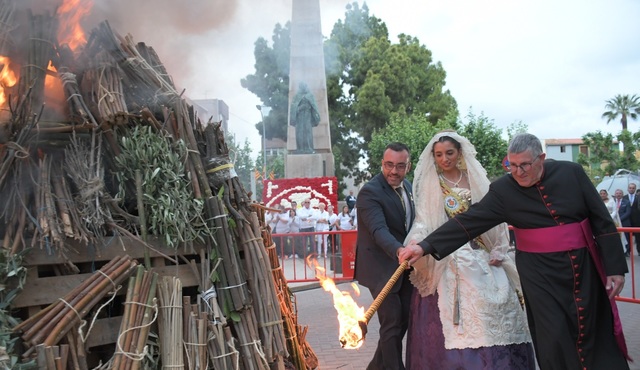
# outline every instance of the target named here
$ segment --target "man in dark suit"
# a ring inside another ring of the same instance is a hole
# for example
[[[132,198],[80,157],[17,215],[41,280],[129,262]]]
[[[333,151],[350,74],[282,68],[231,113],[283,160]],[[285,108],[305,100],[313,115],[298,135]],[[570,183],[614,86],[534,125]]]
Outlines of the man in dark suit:
[[[392,143],[386,146],[383,156],[381,169],[382,173],[375,176],[359,191],[356,206],[358,213],[357,225],[358,229],[355,264],[355,278],[362,285],[368,288],[375,299],[399,265],[397,254],[403,248],[403,243],[415,216],[411,184],[404,178],[411,168],[409,148],[401,143]],[[377,311],[380,327],[380,338],[374,356],[367,369],[382,369],[387,370],[404,369],[402,358],[402,340],[407,330],[410,300],[412,289],[407,270],[393,287]]]
[[[632,212],[629,196],[627,195],[619,196],[623,193],[621,189],[617,189],[614,194],[615,199],[618,213],[622,227],[631,227],[632,224],[631,219],[631,210]],[[626,256],[629,257],[630,253],[629,244],[629,232],[624,232],[626,243],[624,247]],[[629,188],[633,185],[635,191],[635,184],[630,182]]]
[[[629,183],[628,188],[629,194],[625,196],[629,201],[631,210],[630,215],[631,227],[636,227],[640,226],[640,214],[639,201],[637,191],[637,185],[634,183]],[[634,233],[634,237],[637,251],[640,256],[640,233]],[[628,249],[631,250],[631,247]]]

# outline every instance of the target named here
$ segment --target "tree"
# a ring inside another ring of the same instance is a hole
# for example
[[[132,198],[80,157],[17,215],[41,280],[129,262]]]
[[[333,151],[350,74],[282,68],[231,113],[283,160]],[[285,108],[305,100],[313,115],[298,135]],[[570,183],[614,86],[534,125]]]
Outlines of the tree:
[[[254,174],[256,167],[256,162],[251,157],[252,149],[248,139],[245,139],[244,145],[242,148],[235,142],[235,136],[226,132],[225,139],[229,152],[230,162],[234,165],[233,169],[234,169],[242,185],[247,192],[251,191],[251,178]]]
[[[638,150],[638,140],[640,137],[640,133],[631,134],[628,130],[623,130],[617,137],[618,141],[623,144],[623,151],[620,156],[616,169],[625,169],[633,171],[637,170],[639,166],[638,160],[636,158],[635,154]],[[612,174],[616,172],[614,171]]]
[[[440,63],[433,63],[431,52],[416,38],[403,34],[399,35],[399,43],[393,44],[389,41],[385,26],[377,18],[369,16],[366,5],[360,10],[355,3],[347,12],[344,23],[338,22],[327,42],[331,45],[342,43],[346,44],[340,59],[343,63],[341,73],[328,78],[328,84],[339,84],[339,88],[329,89],[341,95],[332,99],[331,111],[332,127],[337,126],[338,131],[346,131],[350,134],[341,137],[357,137],[362,140],[355,142],[335,142],[333,147],[348,143],[350,149],[343,148],[342,152],[349,152],[349,157],[341,158],[342,167],[357,180],[363,180],[363,174],[352,164],[364,157],[374,156],[369,147],[373,132],[386,126],[395,114],[403,114],[409,117],[425,117],[432,125],[452,110],[457,110],[457,105],[451,94],[443,89],[446,75]],[[378,26],[370,33],[379,35],[363,40],[353,29],[359,30],[363,19],[371,19],[365,24]],[[356,40],[348,40],[351,35],[355,35]],[[350,23],[354,19],[360,21]]]
[[[262,101],[262,105],[272,108],[267,116],[263,117],[263,121],[255,125],[256,129],[268,139],[277,138],[287,141],[288,125],[287,126],[288,115],[289,75],[290,65],[290,22],[283,27],[277,23],[272,37],[273,47],[269,47],[268,43],[262,36],[255,42],[254,51],[256,72],[240,80],[241,85],[253,93]]]
[[[515,121],[508,125],[508,126],[506,130],[507,131],[508,141],[510,142],[513,137],[517,134],[522,133],[527,133],[528,131],[528,125],[524,124],[522,121]]]
[[[602,114],[602,118],[606,118],[608,123],[620,116],[620,121],[622,125],[622,130],[627,130],[628,118],[636,120],[640,114],[640,98],[634,94],[633,96],[625,95],[617,95],[612,99],[606,101],[605,109],[608,109]]]
[[[603,178],[605,174],[613,174],[618,167],[618,162],[620,158],[620,154],[615,145],[613,135],[609,133],[604,134],[600,131],[586,133],[582,138],[584,143],[588,146],[589,150],[588,155],[580,153],[577,160],[578,163],[587,168],[587,172],[593,180],[597,177]]]
[[[497,128],[492,119],[487,118],[482,112],[479,117],[469,111],[467,117],[467,123],[459,130],[459,134],[467,138],[475,146],[477,153],[476,157],[485,169],[489,178],[492,179],[503,175],[505,172],[502,166],[502,162],[507,153],[508,144],[506,140],[502,139],[502,130]]]
[[[427,144],[436,133],[444,129],[451,129],[452,127],[447,123],[442,121],[435,125],[430,122],[427,117],[415,115],[410,116],[397,114],[392,117],[390,124],[372,133],[372,137],[369,147],[370,159],[366,171],[370,176],[379,173],[384,150],[387,144],[393,142],[402,142],[409,148],[412,167],[415,167],[418,162],[420,156]],[[413,175],[413,168],[407,175],[407,180],[412,181]]]

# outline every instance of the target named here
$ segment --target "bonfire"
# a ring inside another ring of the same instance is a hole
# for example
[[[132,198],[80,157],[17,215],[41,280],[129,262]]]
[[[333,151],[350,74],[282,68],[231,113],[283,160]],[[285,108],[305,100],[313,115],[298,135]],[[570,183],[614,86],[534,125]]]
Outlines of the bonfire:
[[[65,261],[54,269],[57,275],[85,273],[74,289],[45,307],[34,306],[11,317],[4,310],[0,321],[24,341],[23,353],[9,344],[4,362],[36,362],[40,368],[87,368],[94,365],[88,345],[94,324],[109,306],[122,321],[114,329],[113,352],[102,361],[101,368],[184,367],[191,369],[268,369],[273,366],[312,370],[318,365],[314,353],[305,343],[305,329],[299,326],[268,228],[263,224],[263,208],[251,202],[233,170],[219,122],[204,122],[177,89],[153,48],[114,31],[106,20],[86,34],[78,25],[77,14],[85,8],[64,3],[53,13],[17,12],[12,1],[0,0],[0,173],[2,257],[4,279],[20,278],[2,297],[5,308],[30,283],[20,259],[30,253],[39,253]],[[187,263],[197,282],[197,294],[185,297],[179,278],[159,275],[151,258],[166,264]],[[76,266],[70,257],[82,252],[98,256],[109,248],[119,248],[121,255],[102,266]],[[136,260],[126,256],[128,245],[144,245],[145,259]],[[153,248],[152,239],[170,250],[167,254]],[[153,337],[161,336],[160,343],[149,343]]]

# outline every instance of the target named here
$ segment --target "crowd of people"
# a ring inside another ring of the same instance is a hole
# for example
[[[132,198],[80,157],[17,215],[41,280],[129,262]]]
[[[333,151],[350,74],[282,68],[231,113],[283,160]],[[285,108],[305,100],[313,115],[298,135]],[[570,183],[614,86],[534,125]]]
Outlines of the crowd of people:
[[[412,166],[409,148],[401,143],[390,143],[383,153],[380,172],[361,188],[354,209],[358,209],[355,279],[376,298],[402,262],[408,261],[410,266],[397,281],[379,307],[380,336],[374,356],[366,369],[603,369],[629,369],[627,350],[614,298],[622,290],[628,270],[623,245],[629,242],[615,230],[617,225],[625,226],[624,207],[636,209],[639,214],[627,216],[640,222],[640,210],[634,184],[630,184],[629,195],[616,191],[614,200],[596,190],[581,166],[571,162],[546,159],[539,139],[531,134],[518,134],[509,142],[507,173],[491,183],[477,159],[474,145],[452,130],[436,134],[419,157],[412,184],[405,178]],[[515,253],[509,252],[508,224],[514,228]],[[403,337],[407,337],[406,357],[403,356]]]
[[[306,198],[301,203],[300,208],[295,200],[290,202],[285,201],[275,205],[274,210],[268,210],[265,214],[265,221],[274,236],[277,254],[285,259],[292,258],[303,258],[314,253],[319,257],[327,257],[339,249],[339,236],[331,235],[327,231],[352,230],[356,229],[356,209],[349,210],[349,206],[345,205],[340,213],[335,213],[333,205],[319,202],[313,206],[311,198]]]

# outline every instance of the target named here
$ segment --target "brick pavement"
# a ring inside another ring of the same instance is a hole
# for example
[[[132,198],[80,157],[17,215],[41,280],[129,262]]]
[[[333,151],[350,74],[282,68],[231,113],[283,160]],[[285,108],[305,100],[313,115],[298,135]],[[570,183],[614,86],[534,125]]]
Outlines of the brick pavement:
[[[365,342],[359,350],[348,350],[342,349],[338,341],[338,324],[331,296],[316,284],[292,284],[297,304],[299,324],[308,326],[307,340],[319,359],[319,369],[324,370],[336,369],[345,370],[363,370],[373,356],[378,338],[378,330],[379,326],[375,315],[371,320]],[[640,304],[619,302],[618,306],[631,358],[636,359],[636,363],[630,363],[631,370],[640,370]],[[368,308],[372,301],[371,297],[367,289],[362,287],[360,296],[354,298],[358,304]],[[622,296],[632,297],[631,275],[629,273]],[[640,277],[636,275],[636,298],[640,297]],[[349,284],[345,283],[337,285],[341,290],[353,292]],[[640,257],[636,256],[633,261],[640,276]]]

